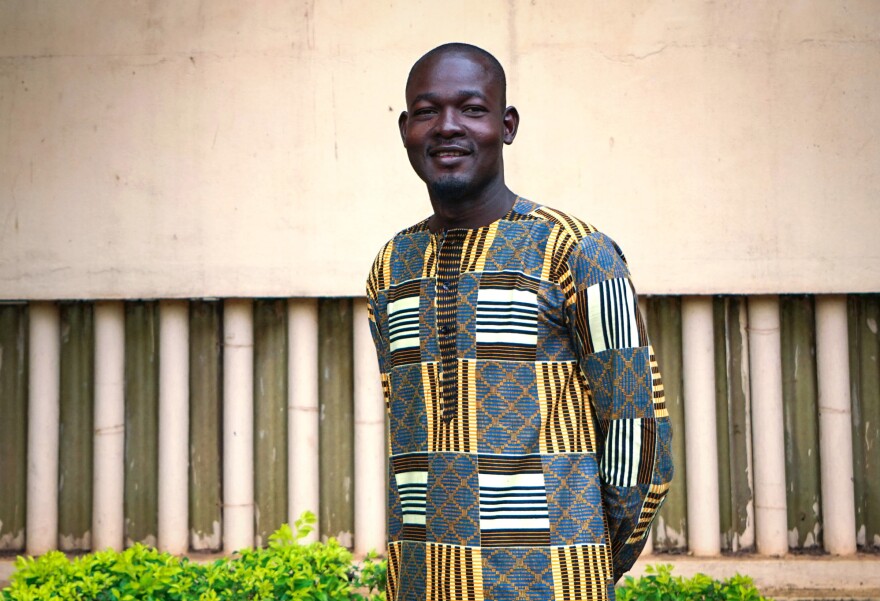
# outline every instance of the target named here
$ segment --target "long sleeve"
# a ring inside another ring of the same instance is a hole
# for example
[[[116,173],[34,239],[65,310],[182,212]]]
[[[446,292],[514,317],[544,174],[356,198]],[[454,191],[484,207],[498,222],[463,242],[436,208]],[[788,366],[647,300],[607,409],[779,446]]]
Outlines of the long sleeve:
[[[581,239],[567,258],[567,271],[562,278],[566,295],[566,316],[582,371],[590,387],[592,405],[604,440],[600,442],[600,474],[603,502],[609,530],[615,581],[630,569],[644,546],[649,527],[665,497],[673,472],[671,456],[671,430],[658,365],[650,344],[624,257],[615,243],[603,234],[594,231]]]
[[[387,409],[389,401],[388,362],[389,345],[384,334],[383,324],[379,316],[384,314],[386,302],[384,291],[387,287],[391,269],[388,263],[393,244],[390,240],[382,249],[374,261],[369,274],[366,285],[366,292],[369,324],[372,337],[376,350],[384,399]]]

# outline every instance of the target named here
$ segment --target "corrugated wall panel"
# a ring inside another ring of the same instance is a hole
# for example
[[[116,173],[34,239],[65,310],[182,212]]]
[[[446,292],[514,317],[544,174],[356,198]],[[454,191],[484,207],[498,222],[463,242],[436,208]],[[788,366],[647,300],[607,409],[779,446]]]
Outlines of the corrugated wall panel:
[[[817,398],[813,298],[805,296],[783,296],[780,305],[789,507],[792,545],[798,548],[821,544]],[[352,307],[350,299],[319,300],[321,535],[338,537],[350,546],[353,527],[353,386]],[[717,402],[723,548],[739,551],[753,546],[753,531],[748,380],[748,351],[743,297],[722,297],[715,300]],[[61,464],[59,530],[60,544],[67,549],[86,548],[90,517],[91,494],[94,349],[92,304],[66,303],[61,304]],[[221,548],[222,333],[221,302],[193,301],[190,312],[191,338],[190,519],[193,549]],[[158,316],[156,303],[126,302],[126,451],[125,508],[127,541],[155,542],[158,474]],[[287,397],[285,302],[272,300],[255,302],[255,468],[259,542],[286,518]],[[880,548],[880,402],[880,295],[851,295],[849,301],[856,507],[859,544]],[[0,304],[0,481],[0,549],[23,549],[26,484],[27,356],[27,306]],[[687,536],[682,383],[680,299],[672,296],[643,299],[648,326],[661,367],[675,433],[676,479],[655,531],[655,549],[684,550]]]
[[[727,314],[727,369],[728,379],[730,456],[731,466],[732,521],[733,528],[730,534],[731,550],[752,549],[755,543],[754,497],[752,460],[751,400],[749,390],[749,374],[747,301],[745,297],[731,297],[728,301]]]
[[[288,429],[287,400],[288,393],[286,299],[257,300],[254,305],[254,392],[255,496],[255,534],[257,546],[265,546],[268,542],[268,536],[287,520]]]
[[[319,428],[320,492],[320,533],[322,537],[334,536],[347,547],[353,547],[354,509],[354,451],[353,444],[354,432],[352,299],[321,299],[319,303],[319,397],[320,417]]]
[[[125,304],[125,410],[126,422],[125,445],[125,495],[124,508],[126,545],[141,542],[152,545],[156,545],[158,530],[158,319],[158,302],[131,301]]]
[[[26,488],[28,411],[27,400],[28,358],[27,335],[28,331],[27,308],[26,304],[0,304],[0,480],[3,484],[0,488],[0,550],[23,551],[25,543]]]
[[[853,450],[857,540],[859,545],[869,548],[880,549],[880,470],[880,295],[851,295],[849,299],[850,363],[853,427]]]
[[[716,406],[716,424],[718,448],[719,508],[719,524],[721,532],[721,549],[729,549],[731,545],[730,534],[733,530],[733,505],[731,489],[731,467],[730,428],[726,340],[727,336],[726,325],[727,299],[723,297],[715,297],[713,304],[713,318]]]
[[[751,437],[749,401],[747,325],[746,303],[742,297],[717,297],[714,304],[716,378],[717,430],[719,446],[719,485],[721,540],[723,549],[734,551],[751,548],[754,544],[754,503],[751,476]]]
[[[643,303],[649,334],[661,371],[667,404],[674,433],[672,445],[675,474],[673,483],[653,528],[655,550],[683,550],[687,548],[687,499],[684,428],[684,413],[682,369],[682,340],[681,301],[679,297],[651,297]]]
[[[90,550],[91,544],[93,457],[94,389],[94,327],[93,306],[86,303],[61,303],[60,310],[61,329],[60,388],[59,524],[59,548],[63,550]]]
[[[189,501],[190,545],[195,550],[219,550],[222,546],[221,532],[222,518],[221,462],[222,416],[222,302],[197,300],[190,303],[190,444]]]
[[[812,296],[780,296],[781,350],[784,412],[789,546],[793,548],[813,548],[821,545],[821,494],[818,419],[818,397],[815,350],[815,316]]]

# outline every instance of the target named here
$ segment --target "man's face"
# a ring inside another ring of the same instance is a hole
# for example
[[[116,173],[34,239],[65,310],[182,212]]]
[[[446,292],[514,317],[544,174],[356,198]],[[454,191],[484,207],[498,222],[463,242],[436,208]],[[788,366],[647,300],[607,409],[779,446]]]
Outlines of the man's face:
[[[460,54],[445,54],[428,60],[413,73],[406,91],[407,111],[401,114],[399,121],[401,136],[413,169],[425,181],[434,197],[451,200],[480,193],[491,182],[503,176],[502,147],[513,142],[519,117],[512,107],[504,108],[501,84],[478,57]]]

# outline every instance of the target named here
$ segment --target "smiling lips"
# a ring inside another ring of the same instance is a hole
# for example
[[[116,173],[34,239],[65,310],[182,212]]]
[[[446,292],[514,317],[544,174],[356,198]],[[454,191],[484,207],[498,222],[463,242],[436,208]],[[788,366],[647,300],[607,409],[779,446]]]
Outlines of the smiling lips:
[[[440,158],[453,158],[462,157],[470,154],[470,151],[459,147],[445,147],[435,148],[429,151],[429,156]]]

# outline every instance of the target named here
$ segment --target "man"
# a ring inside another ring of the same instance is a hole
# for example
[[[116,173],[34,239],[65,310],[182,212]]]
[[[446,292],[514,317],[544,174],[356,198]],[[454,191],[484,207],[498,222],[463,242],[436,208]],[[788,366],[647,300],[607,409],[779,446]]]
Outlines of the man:
[[[517,196],[505,185],[502,147],[514,141],[520,118],[515,108],[506,105],[506,80],[501,64],[485,50],[465,44],[446,44],[427,53],[414,64],[406,84],[407,110],[399,116],[400,134],[414,170],[426,184],[434,215],[394,236],[377,255],[367,282],[370,317],[390,423],[388,601],[614,599],[614,584],[636,559],[672,477],[669,422],[660,378],[623,255],[612,240],[580,220]]]

